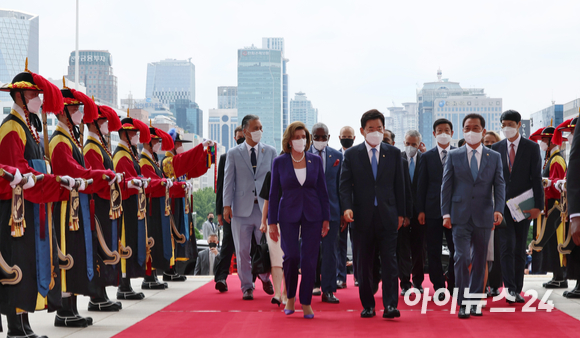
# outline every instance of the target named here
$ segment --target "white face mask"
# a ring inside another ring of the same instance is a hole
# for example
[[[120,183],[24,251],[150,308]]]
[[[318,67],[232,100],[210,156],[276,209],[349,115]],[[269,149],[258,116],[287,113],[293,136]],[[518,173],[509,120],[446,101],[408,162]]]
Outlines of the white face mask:
[[[292,140],[291,143],[292,143],[292,147],[294,150],[295,151],[300,153],[304,152],[306,144],[306,139],[299,139],[297,140]]]
[[[384,135],[383,133],[379,131],[374,131],[376,132],[371,132],[366,134],[365,140],[372,146],[376,146],[380,144],[382,142]]]
[[[517,133],[517,129],[512,127],[506,127],[508,126],[502,128],[502,130],[503,134],[509,139],[515,137]]]
[[[320,151],[322,151],[328,145],[328,141],[313,141],[314,148]]]
[[[262,135],[262,131],[261,130],[257,130],[250,133],[252,141],[259,143],[261,139]]]
[[[482,138],[482,132],[477,133],[477,132],[470,131],[470,132],[464,134],[464,138],[467,144],[474,145],[480,142]]]
[[[42,100],[38,96],[28,101],[27,105],[28,111],[34,113],[38,113],[40,108],[42,104]]]
[[[175,149],[175,150],[177,154],[180,154],[184,152],[184,149],[182,145],[178,147]]]
[[[408,158],[411,158],[415,156],[418,150],[419,149],[411,146],[405,146],[405,152]]]
[[[543,141],[540,141],[539,145],[542,151],[544,151],[544,152],[548,150],[548,144]]]
[[[108,121],[105,122],[99,127],[101,132],[103,135],[107,135],[109,132],[108,125]]]
[[[154,153],[156,153],[160,151],[161,147],[161,143],[159,141],[158,143],[154,145],[152,149]]]
[[[70,116],[74,124],[76,125],[80,125],[82,121],[84,113],[79,110],[78,110]]]
[[[131,145],[135,146],[139,144],[139,135],[138,133],[136,134],[132,137],[131,138]]]
[[[451,139],[451,135],[450,135],[446,133],[443,133],[436,135],[436,141],[440,144],[446,145],[450,143]]]

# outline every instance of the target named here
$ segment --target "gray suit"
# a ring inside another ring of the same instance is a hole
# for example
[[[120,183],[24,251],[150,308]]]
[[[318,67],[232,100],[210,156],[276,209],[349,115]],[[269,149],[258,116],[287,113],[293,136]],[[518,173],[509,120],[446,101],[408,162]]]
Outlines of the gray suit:
[[[199,254],[197,259],[195,268],[194,275],[211,275],[210,270],[210,249],[203,249]],[[214,259],[213,267],[214,272],[220,259],[219,253]]]
[[[232,233],[236,252],[238,273],[241,283],[242,292],[253,288],[253,280],[251,270],[251,259],[250,254],[252,233],[257,239],[261,238],[260,226],[261,222],[261,211],[263,207],[264,200],[259,196],[265,176],[271,169],[273,161],[277,154],[274,147],[260,143],[256,147],[257,163],[255,173],[253,170],[246,142],[228,150],[226,161],[223,194],[223,205],[231,207],[233,216],[231,221]],[[269,274],[259,275],[262,280],[269,280]]]
[[[505,185],[501,157],[498,153],[485,147],[482,148],[481,158],[477,178],[473,179],[468,158],[468,151],[472,152],[472,147],[465,146],[450,151],[445,167],[441,192],[441,215],[450,215],[455,249],[455,273],[456,285],[459,289],[458,304],[462,304],[464,297],[464,289],[469,287],[469,293],[483,293],[487,251],[490,236],[494,221],[494,212],[503,212],[505,193]],[[470,264],[472,265],[471,275],[468,268]]]
[[[217,235],[217,225],[209,222],[209,220],[205,221],[202,226],[203,239],[207,240],[211,234],[213,234]]]

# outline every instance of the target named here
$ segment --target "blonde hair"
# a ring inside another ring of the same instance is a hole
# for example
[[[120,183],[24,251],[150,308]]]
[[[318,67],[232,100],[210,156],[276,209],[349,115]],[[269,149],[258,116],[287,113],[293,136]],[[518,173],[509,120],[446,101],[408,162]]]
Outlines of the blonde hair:
[[[501,138],[499,134],[494,131],[487,131],[485,135],[491,135],[495,137],[496,141],[496,143],[502,140],[501,139]]]
[[[291,148],[290,143],[294,135],[297,130],[304,130],[306,134],[306,145],[305,152],[309,149],[311,145],[311,135],[303,122],[297,121],[290,124],[285,131],[283,137],[282,143],[283,153],[291,153]]]

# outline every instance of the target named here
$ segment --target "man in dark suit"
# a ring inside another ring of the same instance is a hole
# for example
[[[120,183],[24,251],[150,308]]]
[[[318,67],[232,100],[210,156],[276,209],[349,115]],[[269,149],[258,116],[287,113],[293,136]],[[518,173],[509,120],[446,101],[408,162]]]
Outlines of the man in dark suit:
[[[405,151],[401,154],[407,165],[403,169],[407,169],[410,182],[410,192],[411,206],[407,205],[407,209],[411,211],[405,222],[406,226],[399,231],[398,248],[399,275],[401,290],[401,295],[403,295],[412,287],[416,288],[421,293],[423,293],[422,283],[424,279],[423,267],[424,257],[423,253],[425,232],[426,227],[418,222],[417,201],[417,188],[419,168],[422,155],[418,150],[422,140],[421,134],[415,130],[408,130],[405,135],[404,141]],[[411,285],[411,276],[412,275],[413,282]]]
[[[231,229],[231,224],[223,220],[223,186],[226,157],[227,154],[222,154],[219,159],[218,166],[218,172],[216,194],[216,208],[219,225],[223,227],[223,234],[222,245],[220,251],[220,259],[215,269],[215,287],[217,291],[224,292],[229,291],[226,282],[229,271],[232,256],[235,250]],[[245,141],[243,131],[241,126],[237,126],[234,132],[234,138],[238,145]]]
[[[440,205],[440,196],[443,174],[443,169],[450,151],[456,148],[450,145],[454,131],[451,121],[442,118],[435,121],[433,125],[433,134],[438,144],[430,150],[423,153],[419,165],[419,173],[417,183],[417,202],[418,222],[426,227],[426,235],[429,276],[435,290],[445,288],[445,278],[441,258],[442,254],[443,236],[445,236],[449,251],[448,278],[448,289],[452,292],[455,285],[454,264],[453,256],[455,252],[452,233],[451,229],[444,228]],[[442,292],[439,296],[439,300],[443,300],[445,296]]]
[[[467,114],[463,120],[463,131],[467,145],[451,151],[446,162],[441,190],[441,212],[443,216],[443,227],[452,230],[455,247],[455,261],[454,266],[457,285],[459,291],[457,296],[460,309],[458,315],[460,319],[470,318],[470,315],[482,316],[481,305],[476,305],[481,299],[466,300],[467,287],[469,294],[481,294],[484,289],[484,278],[486,271],[486,264],[487,252],[492,228],[500,224],[503,218],[502,214],[505,204],[505,184],[502,171],[502,162],[499,154],[483,146],[482,142],[483,136],[486,132],[484,117],[478,114]],[[470,304],[471,308],[467,309]]]
[[[377,246],[381,257],[381,270],[383,291],[384,318],[392,318],[399,317],[398,304],[398,273],[396,255],[397,231],[402,226],[405,214],[405,192],[402,159],[398,149],[382,142],[384,126],[384,115],[377,110],[372,109],[362,115],[360,132],[365,136],[365,142],[346,151],[340,181],[340,194],[345,220],[351,223],[357,272],[359,280],[359,295],[364,309],[361,313],[361,317],[368,318],[375,316],[375,304],[372,275],[375,250]]]
[[[543,208],[544,200],[544,190],[542,184],[541,166],[542,162],[538,145],[534,142],[522,137],[519,133],[521,125],[521,116],[517,111],[510,110],[503,112],[500,118],[503,133],[507,138],[492,145],[492,149],[500,153],[503,167],[503,174],[506,182],[505,201],[515,197],[531,189],[534,195],[534,209],[523,211],[530,214],[529,218],[516,223],[506,205],[504,212],[506,227],[497,229],[500,238],[502,274],[504,285],[511,296],[508,302],[512,302],[513,297],[517,303],[524,303],[524,298],[520,295],[523,286],[527,244],[527,238],[530,224],[530,220],[537,218]]]
[[[323,161],[323,167],[329,199],[330,209],[330,227],[327,236],[323,237],[321,243],[321,277],[322,301],[329,303],[339,303],[339,299],[333,296],[337,289],[336,276],[336,269],[337,265],[336,254],[338,234],[340,230],[341,216],[341,211],[339,197],[339,184],[343,155],[338,151],[328,146],[328,141],[330,137],[328,127],[322,123],[316,123],[312,128],[313,145],[310,147],[309,152],[319,155]]]
[[[201,275],[205,276],[214,274],[216,263],[220,261],[220,257],[217,250],[218,236],[215,234],[209,234],[207,242],[208,240],[209,248],[205,249],[200,252],[196,261],[196,267],[195,265],[194,275]]]
[[[567,181],[568,210],[570,217],[570,229],[574,243],[578,246],[580,246],[580,175],[576,174],[580,171],[580,133],[574,132],[575,136],[571,143],[572,143],[569,160]]]

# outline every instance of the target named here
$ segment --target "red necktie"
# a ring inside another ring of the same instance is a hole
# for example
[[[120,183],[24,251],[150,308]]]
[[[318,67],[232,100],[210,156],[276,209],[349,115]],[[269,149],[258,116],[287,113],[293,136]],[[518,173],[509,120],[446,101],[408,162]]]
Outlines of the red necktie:
[[[511,174],[511,172],[514,164],[515,156],[515,147],[513,143],[512,142],[509,156],[510,164],[509,169]]]

